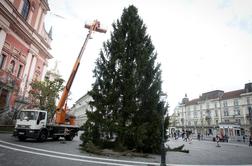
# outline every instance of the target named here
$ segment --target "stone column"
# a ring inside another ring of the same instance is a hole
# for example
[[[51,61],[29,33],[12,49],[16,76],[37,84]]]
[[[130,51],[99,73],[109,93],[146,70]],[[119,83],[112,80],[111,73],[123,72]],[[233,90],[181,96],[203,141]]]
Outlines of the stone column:
[[[35,68],[35,66],[37,62],[37,56],[36,58],[38,51],[34,46],[31,46],[27,57],[26,60],[26,65],[25,65],[23,77],[20,88],[21,88],[21,92],[24,97],[28,97],[28,93],[30,89],[30,86],[29,86],[32,80],[34,74]]]
[[[4,45],[6,37],[8,30],[9,22],[1,16],[0,17],[0,54],[2,51],[2,49]]]
[[[41,78],[42,82],[45,78],[46,73],[47,71],[48,63],[45,59],[45,62],[43,62],[43,70]]]
[[[29,77],[27,79],[28,81],[27,84],[28,82],[27,87],[27,94],[31,88],[30,85],[32,82],[34,76],[36,64],[37,62],[37,55],[35,55],[37,54],[33,55],[33,61],[32,61],[30,70],[28,74]]]
[[[2,52],[2,48],[3,48],[6,36],[6,32],[0,27],[0,52]]]

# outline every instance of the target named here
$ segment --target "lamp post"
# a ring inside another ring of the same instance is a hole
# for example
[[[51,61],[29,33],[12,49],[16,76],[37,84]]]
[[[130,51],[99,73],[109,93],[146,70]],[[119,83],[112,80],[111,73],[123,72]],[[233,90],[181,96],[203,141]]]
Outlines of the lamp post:
[[[165,137],[164,133],[165,135],[164,122],[164,112],[165,102],[167,95],[163,93],[161,93],[160,98],[161,96],[161,101],[162,105],[161,110],[162,117],[161,118],[161,138],[162,136],[161,141],[161,161],[160,166],[165,166],[166,164],[166,157],[165,142]]]

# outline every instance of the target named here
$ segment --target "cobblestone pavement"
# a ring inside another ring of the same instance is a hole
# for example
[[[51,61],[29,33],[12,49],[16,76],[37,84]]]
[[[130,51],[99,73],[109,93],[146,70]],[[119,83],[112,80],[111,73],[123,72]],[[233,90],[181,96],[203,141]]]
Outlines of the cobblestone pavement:
[[[203,141],[193,140],[191,144],[188,142],[183,141],[181,138],[177,140],[171,139],[167,143],[168,146],[172,147],[176,147],[180,145],[185,145],[184,149],[188,149],[190,151],[189,153],[175,152],[167,152],[167,163],[178,164],[183,164],[188,165],[186,164],[205,165],[252,165],[252,147],[249,147],[248,144],[238,143],[220,143],[220,147],[216,147],[217,143],[212,141]]]
[[[177,152],[167,152],[166,159],[166,163],[169,165],[233,165],[252,165],[252,147],[250,147],[246,144],[238,143],[220,143],[221,147],[216,147],[216,142],[208,141],[203,141],[193,140],[191,144],[184,141],[183,142],[181,138],[177,140],[171,139],[166,144],[173,148],[184,144],[185,145],[184,149],[187,149],[191,152],[187,153]],[[146,158],[140,157],[116,156],[101,156],[87,153],[79,150],[80,141],[77,136],[73,141],[64,143],[52,141],[47,141],[43,143],[40,143],[32,141],[21,142],[11,136],[11,134],[0,134],[0,140],[19,145],[34,148],[57,151],[58,152],[63,152],[67,153],[71,155],[79,155],[102,158],[118,159],[121,160],[142,162],[149,163],[155,163],[153,164],[139,164],[142,165],[159,165],[160,159],[160,155],[150,155]],[[0,148],[0,165],[8,166],[19,165],[22,163],[27,163],[27,166],[34,165],[35,161],[38,166],[46,165],[50,166],[51,165],[55,166],[60,165],[73,165],[71,166],[80,165],[98,165],[96,164],[86,163],[74,161],[48,158],[41,156],[31,155],[7,149]],[[128,165],[138,165],[132,163]],[[45,162],[37,162],[41,160]],[[49,161],[46,164],[45,161]],[[2,145],[6,145],[6,143]]]

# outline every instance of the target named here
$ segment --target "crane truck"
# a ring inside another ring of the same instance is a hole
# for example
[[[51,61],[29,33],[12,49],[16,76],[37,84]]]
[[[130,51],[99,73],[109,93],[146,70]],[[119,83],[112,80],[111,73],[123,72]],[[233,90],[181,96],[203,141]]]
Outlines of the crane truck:
[[[28,138],[32,138],[42,142],[48,138],[52,138],[57,141],[60,137],[64,137],[66,141],[71,141],[77,134],[79,130],[79,127],[75,125],[75,117],[68,114],[66,105],[66,101],[71,87],[79,66],[84,51],[88,41],[91,37],[92,32],[97,32],[106,33],[106,30],[100,28],[100,22],[96,20],[91,25],[85,24],[85,28],[89,29],[89,33],[88,33],[73,67],[71,74],[65,87],[63,91],[60,99],[55,111],[56,116],[54,121],[50,122],[48,119],[47,111],[43,110],[35,109],[25,109],[20,111],[17,117],[13,136],[17,136],[20,141],[23,141]]]

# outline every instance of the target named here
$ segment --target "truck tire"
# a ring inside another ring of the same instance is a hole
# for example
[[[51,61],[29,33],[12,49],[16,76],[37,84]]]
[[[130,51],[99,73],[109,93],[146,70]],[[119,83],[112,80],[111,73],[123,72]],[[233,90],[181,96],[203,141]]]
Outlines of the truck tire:
[[[60,137],[61,136],[55,135],[52,137],[54,141],[58,141]]]
[[[47,138],[47,134],[46,130],[42,130],[39,135],[38,140],[40,142],[44,142]]]
[[[26,137],[21,135],[22,136],[18,136],[18,139],[21,141],[25,141],[26,139]]]
[[[74,137],[74,133],[71,132],[70,134],[65,136],[65,140],[68,141],[72,141]]]

